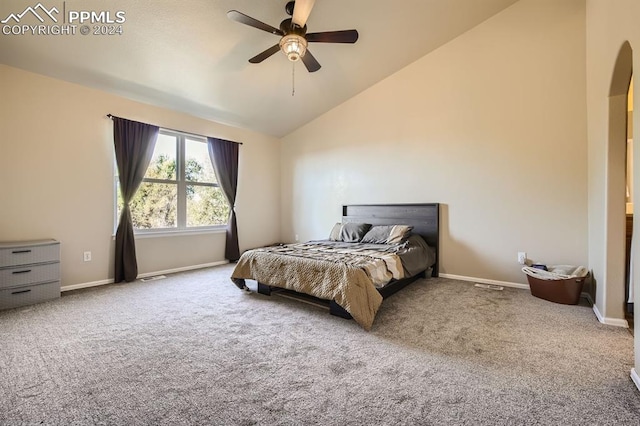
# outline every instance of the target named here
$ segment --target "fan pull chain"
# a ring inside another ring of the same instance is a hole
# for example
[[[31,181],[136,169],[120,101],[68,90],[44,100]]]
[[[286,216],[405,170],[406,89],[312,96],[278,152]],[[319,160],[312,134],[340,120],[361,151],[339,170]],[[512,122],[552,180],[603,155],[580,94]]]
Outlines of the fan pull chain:
[[[295,94],[295,61],[292,61],[292,98]]]

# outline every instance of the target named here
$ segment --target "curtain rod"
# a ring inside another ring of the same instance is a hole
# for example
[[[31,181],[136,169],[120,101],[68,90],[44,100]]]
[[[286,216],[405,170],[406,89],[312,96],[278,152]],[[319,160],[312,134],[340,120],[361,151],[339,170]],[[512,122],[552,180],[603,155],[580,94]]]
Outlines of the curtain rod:
[[[161,129],[182,133],[188,135],[199,137],[209,137],[207,136],[193,133],[175,129],[159,126]],[[107,114],[108,119],[117,118],[123,118],[111,114]],[[229,142],[235,143],[240,145],[244,145],[243,144],[242,142],[228,141]],[[219,139],[221,138],[217,138],[215,139]]]

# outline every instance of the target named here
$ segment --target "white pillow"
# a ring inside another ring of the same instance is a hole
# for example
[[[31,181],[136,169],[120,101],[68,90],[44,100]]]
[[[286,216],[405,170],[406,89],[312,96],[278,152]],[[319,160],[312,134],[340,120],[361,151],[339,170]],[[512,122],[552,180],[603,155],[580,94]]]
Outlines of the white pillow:
[[[329,240],[334,241],[342,241],[341,233],[342,229],[342,224],[340,223],[336,223],[333,227],[331,231],[329,236]]]

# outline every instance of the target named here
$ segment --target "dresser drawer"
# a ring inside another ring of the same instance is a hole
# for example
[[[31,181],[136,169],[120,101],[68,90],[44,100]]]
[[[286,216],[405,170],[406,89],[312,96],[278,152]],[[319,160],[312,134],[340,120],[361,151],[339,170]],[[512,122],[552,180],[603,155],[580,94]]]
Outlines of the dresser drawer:
[[[43,244],[39,245],[31,244],[26,244],[22,246],[4,247],[0,246],[0,268],[9,266],[22,265],[46,262],[59,261],[59,246],[58,242],[53,244]]]
[[[49,264],[28,265],[20,266],[16,266],[9,268],[0,269],[0,288],[5,288],[38,283],[56,281],[60,279],[60,263],[51,263]]]
[[[58,298],[60,295],[60,281],[46,283],[7,289],[0,289],[0,309],[5,309],[23,306]]]

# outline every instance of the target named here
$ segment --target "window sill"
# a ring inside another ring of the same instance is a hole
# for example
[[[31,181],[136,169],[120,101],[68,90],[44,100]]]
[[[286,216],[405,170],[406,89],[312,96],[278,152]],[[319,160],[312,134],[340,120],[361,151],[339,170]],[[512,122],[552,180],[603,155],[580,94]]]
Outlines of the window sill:
[[[178,230],[164,230],[140,232],[134,232],[134,238],[139,239],[172,237],[185,236],[190,236],[210,234],[217,234],[226,233],[226,227],[220,227],[218,228],[182,229]],[[111,238],[115,240],[115,234],[113,234]]]

